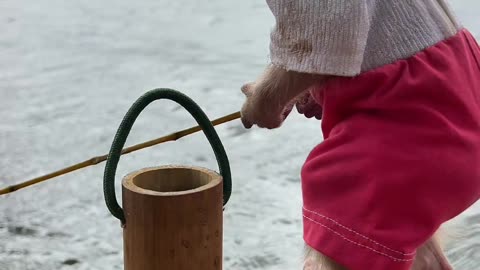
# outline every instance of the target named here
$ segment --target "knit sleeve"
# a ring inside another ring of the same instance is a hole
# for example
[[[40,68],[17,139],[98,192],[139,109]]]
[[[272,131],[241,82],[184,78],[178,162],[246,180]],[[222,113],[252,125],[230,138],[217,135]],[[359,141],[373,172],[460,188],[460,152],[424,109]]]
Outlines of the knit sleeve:
[[[370,25],[370,18],[367,0],[266,0],[276,20],[276,24],[271,34],[270,53],[272,64],[296,71],[317,74],[344,76],[354,76],[360,73]]]

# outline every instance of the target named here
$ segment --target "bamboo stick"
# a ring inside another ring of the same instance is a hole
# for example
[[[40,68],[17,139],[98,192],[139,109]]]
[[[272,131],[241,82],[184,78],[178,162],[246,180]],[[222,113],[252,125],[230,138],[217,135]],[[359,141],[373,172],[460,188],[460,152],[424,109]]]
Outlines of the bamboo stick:
[[[19,183],[2,189],[0,189],[0,195],[8,194],[23,188],[46,181],[51,179],[80,169],[98,164],[106,160],[108,155],[108,154],[100,156],[94,157],[79,163],[54,172]],[[128,154],[132,152],[170,141],[175,141],[183,137],[197,132],[202,130],[200,126],[196,126],[179,131],[166,136],[131,146],[122,150],[122,155]],[[221,117],[212,121],[213,126],[219,125],[240,118],[241,116],[239,111],[231,114]]]

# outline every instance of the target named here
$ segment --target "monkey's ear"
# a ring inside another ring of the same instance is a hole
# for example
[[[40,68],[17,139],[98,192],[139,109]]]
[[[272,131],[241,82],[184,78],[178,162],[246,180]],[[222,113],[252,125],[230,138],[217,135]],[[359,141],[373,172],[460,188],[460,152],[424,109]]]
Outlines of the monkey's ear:
[[[242,92],[247,98],[252,96],[253,94],[254,83],[253,82],[249,82],[251,83],[244,84],[241,89]]]

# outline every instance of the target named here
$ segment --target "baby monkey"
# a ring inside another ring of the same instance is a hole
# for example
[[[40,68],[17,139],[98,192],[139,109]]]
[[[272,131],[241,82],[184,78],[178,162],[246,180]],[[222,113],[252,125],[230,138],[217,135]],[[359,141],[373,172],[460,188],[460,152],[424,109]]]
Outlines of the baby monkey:
[[[254,125],[264,128],[272,129],[280,127],[294,106],[296,107],[298,112],[305,115],[308,119],[314,117],[320,120],[322,115],[322,108],[311,96],[310,91],[320,91],[323,83],[333,76],[328,76],[288,71],[280,67],[276,67],[272,65],[268,67],[256,82],[245,84],[241,89],[247,98],[242,109],[242,120],[243,124],[246,128],[250,128]],[[418,248],[411,270],[446,270],[453,269],[450,265],[441,248],[437,233]],[[305,245],[305,249],[304,270],[349,270],[334,261],[328,257]]]
[[[440,227],[475,203],[480,198],[480,172],[468,164],[480,163],[480,76],[480,49],[472,35],[458,23],[445,0],[416,0],[408,1],[386,0],[266,0],[277,23],[271,34],[270,51],[271,63],[256,81],[243,85],[241,91],[247,96],[241,111],[243,124],[247,129],[255,125],[262,128],[272,129],[280,127],[294,107],[308,118],[322,119],[323,140],[309,154],[302,168],[303,222],[305,246],[304,270],[447,270],[452,268],[442,250],[438,232]]]

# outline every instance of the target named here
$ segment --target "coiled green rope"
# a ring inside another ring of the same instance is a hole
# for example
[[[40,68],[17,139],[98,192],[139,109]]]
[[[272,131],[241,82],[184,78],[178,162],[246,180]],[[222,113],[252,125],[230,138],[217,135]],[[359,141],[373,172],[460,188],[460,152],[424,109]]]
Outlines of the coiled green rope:
[[[128,136],[135,121],[141,112],[151,103],[156,100],[163,99],[169,99],[174,101],[184,107],[195,119],[202,128],[204,133],[213,149],[223,180],[223,205],[227,203],[230,197],[232,188],[230,166],[226,153],[219,137],[209,119],[199,106],[191,99],[182,93],[172,89],[161,88],[149,91],[139,98],[131,107],[126,114],[121,123],[114,138],[107,160],[105,168],[103,185],[105,200],[107,207],[113,216],[117,218],[125,225],[125,216],[123,210],[117,202],[114,183],[117,166],[120,158],[122,149],[124,146]]]

